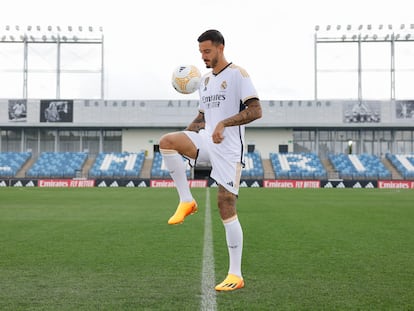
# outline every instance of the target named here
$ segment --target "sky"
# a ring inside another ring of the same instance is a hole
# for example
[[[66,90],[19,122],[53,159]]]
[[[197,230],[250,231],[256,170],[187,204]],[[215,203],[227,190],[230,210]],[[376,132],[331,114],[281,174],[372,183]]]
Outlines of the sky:
[[[135,0],[36,0],[14,0],[5,2],[1,13],[0,35],[6,25],[17,25],[68,26],[102,26],[104,36],[105,98],[112,99],[197,99],[197,94],[186,95],[178,94],[172,87],[170,81],[173,69],[182,64],[195,64],[203,74],[207,71],[199,55],[197,37],[207,29],[215,28],[222,32],[226,41],[225,53],[227,60],[245,68],[252,78],[261,99],[312,99],[314,95],[314,25],[347,25],[388,24],[399,25],[403,23],[412,24],[413,20],[410,0],[349,0],[345,1],[331,0],[291,0],[287,1],[271,0],[154,0],[147,1]],[[4,97],[0,86],[0,98]]]

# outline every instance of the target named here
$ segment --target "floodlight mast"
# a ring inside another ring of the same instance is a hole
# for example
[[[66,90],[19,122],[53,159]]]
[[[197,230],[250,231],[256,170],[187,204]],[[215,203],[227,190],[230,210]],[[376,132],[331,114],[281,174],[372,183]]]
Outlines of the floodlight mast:
[[[88,26],[88,31],[81,26],[76,27],[68,26],[66,31],[62,26],[47,26],[42,32],[42,26],[33,27],[29,25],[26,27],[21,27],[17,24],[14,28],[7,24],[4,34],[0,34],[0,43],[7,44],[23,44],[23,98],[28,99],[28,76],[29,72],[28,63],[28,55],[29,45],[34,44],[56,44],[57,50],[57,58],[55,71],[56,75],[56,98],[60,100],[61,90],[61,48],[63,44],[97,44],[101,46],[100,52],[101,56],[100,72],[100,98],[104,100],[104,41],[103,28],[99,26],[98,31],[94,31],[92,26]],[[83,70],[82,72],[88,73],[91,70]]]
[[[414,24],[406,25],[402,23],[399,30],[396,34],[393,29],[393,25],[378,25],[377,30],[374,30],[372,24],[367,25],[360,25],[356,28],[348,24],[346,28],[339,25],[334,27],[328,24],[324,30],[318,25],[315,26],[314,42],[314,96],[315,100],[319,99],[318,88],[319,90],[318,79],[318,74],[319,70],[318,65],[318,45],[331,43],[342,44],[357,44],[358,48],[358,62],[357,66],[358,76],[358,100],[361,101],[363,96],[362,89],[362,43],[385,42],[390,44],[390,99],[394,101],[396,97],[395,86],[395,41],[404,42],[414,42]],[[340,29],[347,29],[345,31]]]

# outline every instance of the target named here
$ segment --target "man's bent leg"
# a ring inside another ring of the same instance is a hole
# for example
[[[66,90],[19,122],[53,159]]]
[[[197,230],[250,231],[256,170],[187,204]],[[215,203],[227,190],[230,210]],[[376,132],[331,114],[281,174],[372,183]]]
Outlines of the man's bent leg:
[[[177,151],[173,150],[163,149],[159,149],[163,157],[165,165],[175,183],[179,196],[181,202],[191,202],[193,199],[188,183],[186,172],[186,165],[182,157]]]
[[[197,205],[191,193],[186,174],[186,165],[181,155],[178,150],[185,149],[184,147],[185,139],[181,136],[186,134],[178,133],[174,133],[172,134],[168,134],[162,137],[160,143],[160,151],[163,157],[165,165],[169,171],[171,176],[175,183],[180,201],[175,213],[168,221],[169,224],[181,224],[187,216],[196,212],[197,210]],[[188,140],[188,144],[192,144],[190,140]]]

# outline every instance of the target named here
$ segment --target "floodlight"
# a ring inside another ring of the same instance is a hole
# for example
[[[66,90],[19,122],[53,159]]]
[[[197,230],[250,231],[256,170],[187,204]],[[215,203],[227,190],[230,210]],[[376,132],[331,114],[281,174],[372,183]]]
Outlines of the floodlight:
[[[345,41],[346,39],[346,35],[344,35],[346,34],[342,35],[342,40]]]
[[[358,30],[361,30],[363,27],[363,25],[359,25]]]
[[[68,29],[71,33],[72,29],[72,26],[68,26]]]
[[[35,39],[33,35],[30,35],[30,37],[31,41],[35,41]]]
[[[46,35],[43,35],[42,38],[43,41],[46,41],[47,39]]]
[[[20,29],[19,25],[16,25],[15,27],[18,32]]]
[[[315,31],[319,31],[320,27],[321,26],[317,25],[315,27]]]
[[[7,32],[8,31],[10,30],[10,26],[8,24],[6,27]]]
[[[408,40],[409,40],[409,39],[411,35],[412,34],[406,34],[405,39]]]
[[[3,35],[1,39],[1,41],[5,41],[6,39],[6,35]]]
[[[103,32],[103,27],[101,25],[99,28],[100,33],[101,32]],[[319,30],[319,26],[317,26],[318,28]],[[413,25],[414,25],[414,24],[413,23]]]
[[[82,26],[80,26],[78,27],[79,31],[82,31]]]
[[[351,154],[352,154],[352,150],[353,142],[352,140],[348,140],[348,153]]]
[[[10,35],[10,39],[11,41],[15,41],[15,39],[13,35]]]
[[[380,24],[378,28],[380,30],[384,29],[383,28],[383,24]]]
[[[373,40],[377,40],[378,37],[377,34],[374,34],[373,36]]]
[[[338,30],[342,29],[341,28],[341,25],[337,25],[336,28]]]
[[[404,29],[405,28],[405,24],[401,24],[400,27],[400,29]]]
[[[36,26],[37,31],[40,31],[41,29],[41,27],[40,26]]]
[[[347,30],[350,31],[352,27],[351,25],[347,25]]]
[[[32,30],[32,26],[30,25],[28,25],[27,28],[28,31],[31,31]]]
[[[393,26],[392,28],[392,24],[388,24],[388,29],[391,30],[392,30]]]
[[[371,30],[372,29],[372,25],[370,24],[368,24],[367,27],[368,30]]]
[[[89,31],[92,32],[93,31],[93,27],[91,26],[89,26]]]
[[[352,37],[352,40],[356,41],[355,40],[357,39],[357,35],[355,33]]]
[[[52,26],[48,26],[47,30],[48,28],[48,31],[52,31]]]
[[[331,25],[327,25],[326,29],[328,32],[331,28]]]

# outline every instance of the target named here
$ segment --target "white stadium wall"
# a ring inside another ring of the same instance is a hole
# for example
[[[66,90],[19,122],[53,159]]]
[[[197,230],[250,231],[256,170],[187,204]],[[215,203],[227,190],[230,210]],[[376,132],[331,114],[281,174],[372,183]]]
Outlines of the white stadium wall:
[[[269,153],[274,152],[278,152],[280,146],[287,146],[289,152],[293,152],[293,129],[283,129],[273,128],[265,129],[250,127],[248,127],[246,131],[246,145],[254,145],[256,151],[259,151],[263,158],[269,158]]]
[[[90,100],[52,99],[48,100],[34,99],[0,99],[0,130],[24,128],[33,129],[45,128],[62,130],[70,129],[122,130],[122,151],[146,151],[147,156],[152,158],[154,145],[159,144],[159,139],[164,133],[183,129],[193,120],[197,113],[198,100]],[[349,131],[365,129],[378,131],[396,129],[413,131],[414,127],[414,100],[365,100],[361,101],[353,100],[298,100],[272,101],[262,100],[263,117],[246,126],[246,145],[254,145],[265,159],[270,152],[279,152],[283,146],[287,152],[294,151],[294,131],[318,129],[327,131],[336,130]],[[355,151],[363,151],[381,154],[385,152],[412,152],[412,142],[402,149],[401,143],[394,144],[392,149],[379,139],[375,146],[367,148],[367,144],[374,144],[366,139],[355,146]],[[332,141],[329,150],[345,150],[343,146],[338,147],[334,144],[347,144],[347,141]],[[309,149],[318,152],[317,140]],[[378,144],[382,146],[380,151],[375,148]]]
[[[119,128],[172,127],[182,128],[192,121],[197,112],[197,101],[167,100],[74,100],[67,99],[57,100],[44,100],[0,99],[0,127],[19,126],[25,127],[29,126],[80,127],[115,127]],[[273,127],[277,128],[296,127],[312,127],[316,126],[333,127],[412,127],[414,122],[414,100],[379,101],[369,100],[360,102],[356,100],[291,100],[287,101],[262,101],[263,117],[249,126],[254,127]],[[12,113],[16,102],[21,102],[26,108],[25,118],[15,118]]]
[[[153,153],[154,145],[157,145],[161,136],[170,131],[167,129],[161,129],[149,128],[151,129],[144,128],[139,129],[123,129],[122,134],[122,151],[134,152],[145,151],[146,156],[149,158],[153,158]]]

